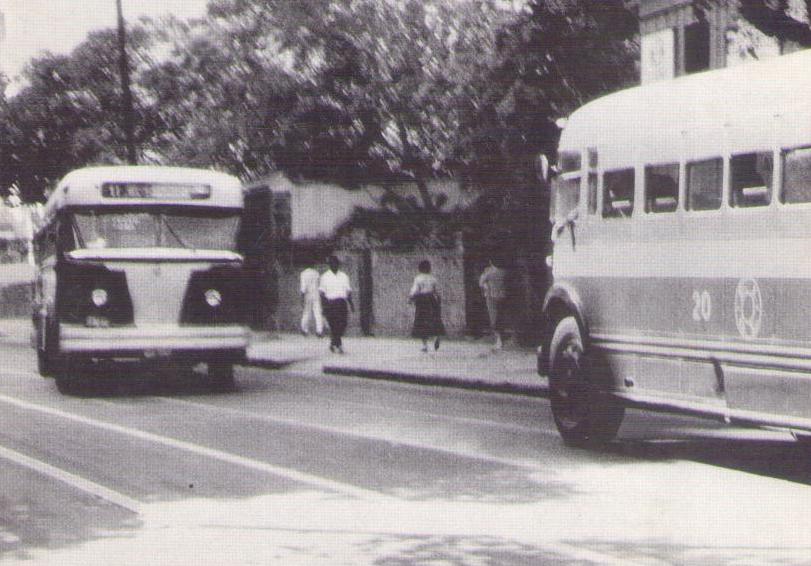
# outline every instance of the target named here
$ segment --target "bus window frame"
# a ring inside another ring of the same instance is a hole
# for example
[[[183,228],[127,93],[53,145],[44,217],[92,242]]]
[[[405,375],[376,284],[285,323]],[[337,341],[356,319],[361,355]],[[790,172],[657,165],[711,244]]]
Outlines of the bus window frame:
[[[683,169],[683,163],[680,159],[679,161],[673,161],[657,163],[644,163],[642,167],[642,195],[643,209],[642,213],[646,216],[655,217],[675,215],[683,209],[682,191]],[[648,210],[648,168],[669,167],[676,166],[676,205],[673,210],[663,211]]]
[[[584,173],[585,196],[584,211],[585,215],[591,218],[601,217],[601,211],[602,171],[600,167],[599,152],[598,148],[594,147],[590,147],[586,149],[586,156],[585,160],[586,166]],[[594,179],[594,203],[591,202],[591,179]],[[592,203],[594,208],[592,211]]]
[[[684,195],[683,208],[685,213],[702,215],[711,214],[719,214],[730,208],[728,204],[729,194],[729,155],[724,155],[715,154],[711,156],[690,158],[684,161]],[[720,204],[717,208],[705,209],[696,209],[688,206],[690,196],[689,175],[689,169],[690,165],[721,160],[721,179]]]
[[[777,157],[773,148],[742,151],[733,153],[725,157],[727,173],[727,183],[728,187],[725,199],[725,203],[729,209],[738,213],[742,211],[761,210],[773,208],[778,196],[775,192],[777,186]],[[763,205],[741,206],[733,204],[732,167],[734,158],[754,154],[766,154],[771,156],[772,166],[770,186],[767,185],[768,190],[769,202]],[[778,153],[778,154],[782,160],[782,154]]]
[[[811,208],[811,200],[804,202],[791,203],[785,201],[784,196],[785,168],[785,157],[788,152],[799,150],[807,150],[811,151],[811,144],[802,144],[800,145],[779,147],[777,151],[777,157],[774,162],[775,176],[774,182],[775,186],[774,189],[778,193],[773,200],[781,207],[787,207],[791,209]]]
[[[599,196],[598,201],[599,209],[598,216],[604,221],[625,220],[633,218],[639,214],[637,206],[639,185],[638,178],[638,168],[634,165],[603,170],[599,176]],[[633,184],[631,194],[631,208],[629,214],[624,214],[618,211],[617,215],[606,215],[605,202],[605,176],[614,173],[625,172],[629,170],[632,174]]]

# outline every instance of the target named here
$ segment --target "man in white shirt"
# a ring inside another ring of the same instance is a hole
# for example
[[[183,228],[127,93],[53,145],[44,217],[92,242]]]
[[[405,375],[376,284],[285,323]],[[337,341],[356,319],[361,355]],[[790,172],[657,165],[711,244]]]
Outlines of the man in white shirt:
[[[303,270],[300,275],[300,289],[303,310],[300,327],[303,335],[308,335],[311,323],[311,319],[314,319],[316,333],[319,337],[323,335],[323,321],[321,305],[319,293],[319,272],[311,265]]]
[[[348,309],[354,312],[354,307],[352,299],[352,292],[349,278],[345,272],[339,270],[340,262],[336,256],[332,255],[328,258],[329,269],[320,277],[319,292],[323,301],[323,310],[330,328],[330,351],[343,353],[342,342],[342,336],[346,329],[348,317]]]

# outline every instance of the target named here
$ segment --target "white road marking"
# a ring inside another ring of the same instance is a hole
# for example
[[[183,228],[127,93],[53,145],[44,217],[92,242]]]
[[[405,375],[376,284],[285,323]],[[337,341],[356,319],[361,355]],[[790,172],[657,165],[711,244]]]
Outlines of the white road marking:
[[[90,418],[49,407],[32,403],[1,394],[0,401],[27,410],[34,411],[150,442],[190,452],[224,462],[282,477],[318,488],[368,500],[386,500],[390,498],[383,494],[291,469],[188,442],[140,430]]]
[[[477,452],[447,448],[419,442],[408,441],[379,435],[367,434],[335,427],[307,423],[292,419],[280,418],[239,409],[235,409],[180,399],[161,397],[160,399],[167,403],[197,407],[216,412],[220,412],[260,421],[313,430],[324,433],[341,435],[363,440],[380,441],[393,445],[432,451],[450,455],[513,467],[528,469],[535,472],[547,469],[531,461],[517,460],[488,455]]]
[[[0,457],[68,485],[93,496],[111,503],[136,514],[140,512],[141,503],[127,496],[96,483],[66,471],[7,448],[0,446]]]
[[[35,411],[155,443],[188,451],[215,459],[299,481],[320,488],[361,498],[371,502],[397,504],[399,500],[393,497],[285,468],[246,458],[182,441],[69,413],[0,394],[0,401],[29,410]],[[558,554],[572,559],[600,564],[632,565],[636,563],[626,558],[618,558],[599,552],[576,547],[566,543],[557,541],[544,541],[539,544],[551,553]],[[132,499],[131,507],[137,510],[142,504]],[[74,476],[82,485],[97,485]],[[108,496],[116,493],[107,489]],[[25,376],[38,376],[34,373],[29,373]],[[512,465],[516,465],[515,461],[507,461]],[[41,466],[51,467],[38,461]],[[118,505],[129,508],[120,504],[126,501],[122,500]],[[98,486],[102,491],[107,488]],[[58,470],[64,474],[71,475],[66,472]],[[117,493],[122,498],[127,497]]]

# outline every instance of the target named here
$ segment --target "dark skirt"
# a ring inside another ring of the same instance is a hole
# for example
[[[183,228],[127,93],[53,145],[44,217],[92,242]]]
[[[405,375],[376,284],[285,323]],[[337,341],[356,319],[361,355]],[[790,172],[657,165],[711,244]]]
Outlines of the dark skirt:
[[[415,317],[412,332],[412,336],[418,338],[427,338],[433,336],[445,335],[445,331],[441,317],[441,309],[440,304],[434,294],[418,294],[413,299],[415,306]]]

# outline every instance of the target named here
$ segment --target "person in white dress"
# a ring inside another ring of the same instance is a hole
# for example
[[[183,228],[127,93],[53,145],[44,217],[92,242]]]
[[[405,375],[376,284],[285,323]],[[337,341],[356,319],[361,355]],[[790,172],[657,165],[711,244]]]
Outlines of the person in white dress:
[[[321,304],[319,292],[319,283],[320,275],[314,266],[310,265],[303,270],[300,275],[300,291],[302,303],[302,315],[300,324],[300,328],[303,335],[307,336],[314,321],[316,335],[320,337],[323,335],[323,320]]]

